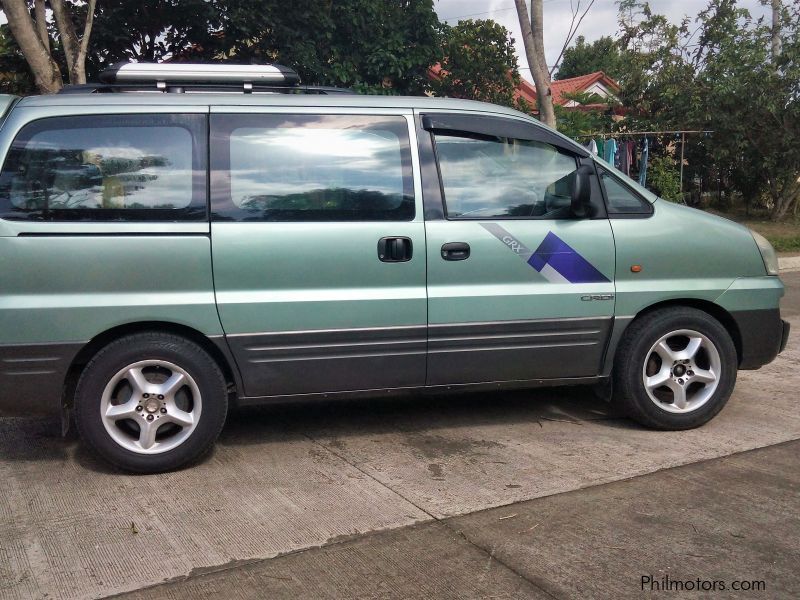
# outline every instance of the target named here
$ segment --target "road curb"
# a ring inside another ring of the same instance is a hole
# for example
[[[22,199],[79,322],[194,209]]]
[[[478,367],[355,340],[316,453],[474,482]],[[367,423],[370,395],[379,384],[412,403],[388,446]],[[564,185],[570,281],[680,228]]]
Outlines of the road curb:
[[[779,269],[780,272],[800,271],[800,256],[794,256],[792,257],[778,257]]]

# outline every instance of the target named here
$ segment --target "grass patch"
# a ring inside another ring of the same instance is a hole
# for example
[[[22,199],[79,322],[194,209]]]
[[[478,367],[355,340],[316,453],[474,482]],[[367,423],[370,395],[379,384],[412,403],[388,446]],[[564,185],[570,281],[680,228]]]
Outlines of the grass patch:
[[[787,252],[800,251],[800,235],[790,236],[765,235],[776,251],[781,252]]]
[[[762,218],[747,217],[743,211],[735,210],[724,212],[709,210],[709,212],[732,219],[763,235],[772,245],[777,252],[800,252],[800,221],[790,217],[782,221],[777,222]]]
[[[777,252],[795,252],[800,251],[800,223],[791,219],[783,222],[777,222],[758,220],[743,220],[742,223],[748,227],[764,236],[772,245]]]

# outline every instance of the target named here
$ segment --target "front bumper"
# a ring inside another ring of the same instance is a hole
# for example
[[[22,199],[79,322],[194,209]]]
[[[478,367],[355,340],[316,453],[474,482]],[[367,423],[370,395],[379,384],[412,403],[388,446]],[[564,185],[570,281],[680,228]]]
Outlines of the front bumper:
[[[782,321],[782,326],[783,330],[782,333],[782,337],[780,346],[779,353],[782,353],[785,349],[787,344],[790,331],[790,324],[786,321]]]
[[[745,370],[756,369],[773,361],[778,354],[785,348],[789,331],[789,323],[781,319],[779,309],[768,309],[737,311],[731,313],[739,331],[738,349],[740,356],[739,368]]]

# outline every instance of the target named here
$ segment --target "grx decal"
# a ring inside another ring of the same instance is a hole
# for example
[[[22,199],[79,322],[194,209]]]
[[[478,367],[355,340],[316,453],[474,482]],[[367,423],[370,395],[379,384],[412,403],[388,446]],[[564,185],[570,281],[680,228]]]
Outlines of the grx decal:
[[[533,268],[549,281],[553,283],[598,283],[611,281],[588,261],[553,232],[549,232],[536,250],[532,251],[505,229],[496,223],[481,223],[481,226],[506,245],[509,249],[522,258]]]

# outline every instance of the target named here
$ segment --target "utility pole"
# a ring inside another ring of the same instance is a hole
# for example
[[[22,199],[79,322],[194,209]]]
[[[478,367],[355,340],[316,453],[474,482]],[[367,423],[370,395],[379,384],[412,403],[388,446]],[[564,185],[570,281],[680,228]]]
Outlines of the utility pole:
[[[771,0],[772,18],[771,42],[772,56],[773,63],[777,63],[777,59],[782,54],[781,25],[781,17],[782,7],[781,0]]]

